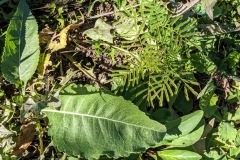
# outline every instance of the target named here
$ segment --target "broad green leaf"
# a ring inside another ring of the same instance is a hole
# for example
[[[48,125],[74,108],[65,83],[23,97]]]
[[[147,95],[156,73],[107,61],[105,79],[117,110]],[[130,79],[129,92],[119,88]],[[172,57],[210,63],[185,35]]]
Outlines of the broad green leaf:
[[[151,120],[132,103],[123,99],[122,97],[115,96],[106,92],[97,90],[93,87],[89,86],[85,87],[73,84],[65,88],[60,94],[59,98],[62,105],[59,111],[51,108],[47,108],[43,110],[48,116],[50,123],[49,133],[52,137],[53,143],[60,151],[63,151],[70,155],[79,155],[88,159],[97,158],[101,155],[106,155],[113,158],[128,156],[132,153],[143,152],[143,151],[161,141],[166,132],[166,128],[158,122]]]
[[[199,110],[200,111],[196,111],[190,114],[179,118],[175,120],[171,121],[166,124],[167,129],[167,133],[164,139],[171,140],[172,140],[179,137],[180,136],[186,135],[193,131],[198,125],[200,122],[203,116],[203,111]]]
[[[232,120],[237,121],[239,121],[240,119],[240,108],[238,108],[235,113],[233,117],[232,116]]]
[[[227,60],[229,68],[233,68],[237,66],[237,64],[240,60],[240,53],[236,51],[234,51],[230,53]]]
[[[14,84],[19,83],[17,82],[23,81],[26,86],[27,81],[31,78],[37,68],[39,56],[39,46],[38,31],[38,27],[37,23],[30,10],[25,0],[20,0],[18,7],[16,12],[11,20],[7,30],[4,49],[1,67],[3,75],[7,80]]]
[[[68,160],[79,160],[79,158],[73,157],[67,157]]]
[[[202,137],[200,140],[195,143],[194,143],[193,147],[195,152],[202,154],[204,153],[205,150],[206,152],[206,138],[213,128],[215,123],[215,118],[213,118],[208,122],[209,123],[205,125],[203,133],[201,137]]]
[[[168,123],[179,118],[181,116],[178,115],[176,110],[172,108],[167,109],[169,110],[171,114],[169,118],[168,116],[167,122],[168,120]]]
[[[201,97],[199,104],[200,108],[204,111],[204,116],[208,118],[210,118],[216,111],[218,107],[217,104],[216,106],[218,100],[218,96],[212,91],[213,92],[207,93]]]
[[[219,132],[221,139],[229,142],[233,142],[235,140],[237,133],[237,131],[232,124],[225,122],[221,122],[219,126]]]
[[[105,22],[101,19],[98,19],[95,24],[94,28],[89,29],[84,32],[87,36],[93,40],[101,40],[111,43],[113,43],[113,37],[111,33],[110,32],[111,28],[112,30],[112,26],[111,26]]]
[[[216,151],[214,150],[212,151],[211,151],[207,153],[204,154],[204,160],[223,160],[227,159],[226,156],[226,154],[222,154],[218,155],[220,154]]]
[[[158,154],[162,159],[163,160],[200,160],[202,157],[198,154],[194,152],[186,150],[165,150],[158,152]]]
[[[230,155],[232,158],[239,159],[240,157],[240,147],[233,147],[235,148],[230,148]]]
[[[173,147],[185,147],[190,146],[197,142],[201,137],[203,133],[204,129],[204,122],[202,119],[201,121],[196,128],[195,130],[190,133],[186,135],[180,136],[172,141],[171,143],[167,143],[167,145],[169,145]]]
[[[158,146],[165,145],[169,145],[173,147],[184,147],[192,145],[198,141],[201,137],[203,133],[204,129],[204,121],[202,120],[203,114],[203,112],[201,111],[197,111],[193,113],[182,117],[181,117],[166,124],[167,129],[167,133],[164,138],[165,139],[156,145]]]

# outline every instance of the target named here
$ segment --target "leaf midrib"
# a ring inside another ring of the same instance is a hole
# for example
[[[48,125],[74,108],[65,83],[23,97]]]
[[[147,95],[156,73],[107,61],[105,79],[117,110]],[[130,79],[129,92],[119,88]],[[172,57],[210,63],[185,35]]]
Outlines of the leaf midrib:
[[[123,124],[137,127],[145,129],[154,131],[159,132],[165,132],[163,131],[157,130],[150,128],[149,128],[142,126],[137,125],[129,123],[127,123],[120,121],[116,120],[103,117],[97,116],[86,114],[71,112],[66,111],[50,110],[44,110],[44,112],[49,112],[61,114],[66,114],[80,116],[84,117],[88,117],[93,118],[106,120],[118,123],[122,123]]]
[[[21,55],[22,57],[21,52],[21,46],[22,48],[21,43],[22,45],[21,41],[22,43],[22,37],[23,39],[22,34],[23,29],[24,25],[23,20],[23,14],[24,14],[22,11],[21,19],[22,17],[21,22],[22,20],[21,25],[19,35],[18,41],[19,40],[18,55],[18,67],[19,65],[18,69],[19,75],[19,79],[22,80],[22,77],[20,73],[21,73]]]

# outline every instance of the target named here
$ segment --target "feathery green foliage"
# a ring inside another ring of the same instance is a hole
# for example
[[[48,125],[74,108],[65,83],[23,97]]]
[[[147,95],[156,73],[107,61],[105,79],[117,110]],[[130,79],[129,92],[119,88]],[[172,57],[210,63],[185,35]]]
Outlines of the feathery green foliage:
[[[189,94],[197,95],[197,93],[193,87],[199,85],[195,79],[193,74],[195,69],[190,64],[191,57],[190,55],[192,50],[196,49],[200,49],[200,46],[191,39],[191,36],[195,35],[194,27],[195,21],[191,19],[176,18],[172,18],[162,6],[156,2],[151,2],[147,3],[143,3],[137,11],[138,15],[138,19],[134,18],[136,27],[139,28],[139,36],[134,39],[134,40],[122,42],[121,47],[126,50],[129,54],[128,66],[122,66],[122,69],[113,71],[112,77],[114,82],[118,85],[118,91],[128,90],[133,87],[137,88],[145,84],[145,89],[140,91],[142,93],[136,93],[138,98],[138,104],[146,100],[151,107],[157,106],[155,102],[159,102],[159,106],[163,106],[165,99],[168,103],[171,97],[179,92],[180,89],[183,89],[187,100],[189,100]],[[135,17],[130,13],[126,13],[130,18]]]

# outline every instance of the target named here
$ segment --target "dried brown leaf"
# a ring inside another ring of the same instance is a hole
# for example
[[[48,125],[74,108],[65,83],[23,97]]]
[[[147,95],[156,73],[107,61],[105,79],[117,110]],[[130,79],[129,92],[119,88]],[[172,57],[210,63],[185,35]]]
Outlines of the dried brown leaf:
[[[221,81],[222,87],[224,91],[224,98],[226,99],[227,98],[230,91],[230,85],[228,79],[225,77],[223,77]]]
[[[36,122],[31,122],[25,125],[22,125],[20,129],[21,132],[19,136],[18,141],[16,144],[16,145],[13,149],[12,153],[10,154],[17,155],[18,155],[22,153],[29,147],[32,142],[34,138],[36,126]]]

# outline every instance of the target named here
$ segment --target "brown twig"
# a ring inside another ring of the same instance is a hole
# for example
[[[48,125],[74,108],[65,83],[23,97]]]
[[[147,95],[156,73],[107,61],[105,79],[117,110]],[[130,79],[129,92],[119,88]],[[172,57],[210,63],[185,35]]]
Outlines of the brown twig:
[[[181,8],[176,11],[173,15],[172,17],[174,18],[182,15],[189,10],[199,2],[201,0],[192,0],[188,1],[186,2],[188,3],[182,4]]]
[[[62,54],[70,61],[82,72],[89,78],[98,84],[98,86],[105,90],[108,90],[108,88],[101,84],[94,74],[92,74],[87,70],[84,68],[75,60],[70,56],[67,54]]]
[[[106,16],[111,15],[118,12],[126,10],[124,9],[120,9],[120,10],[113,11],[105,13],[100,14],[93,16],[88,17],[87,19],[94,19]],[[131,7],[128,7],[125,9],[135,8],[140,6],[140,4],[136,4],[138,5],[135,5]]]

